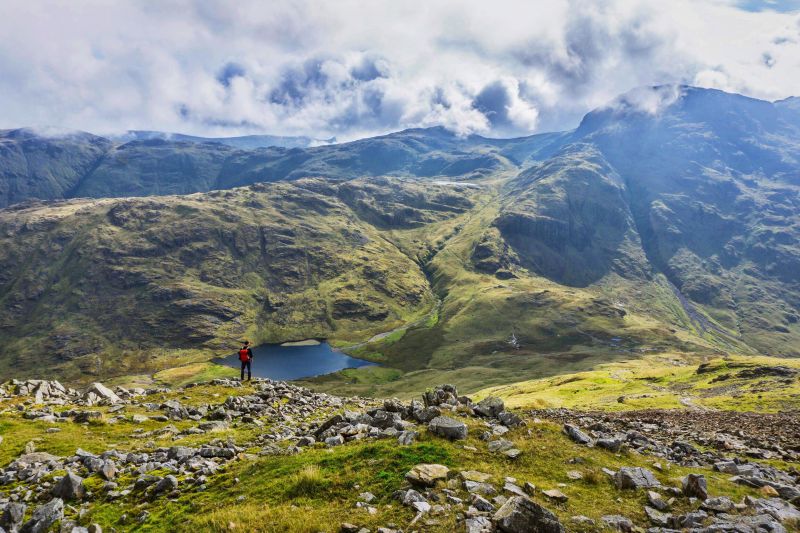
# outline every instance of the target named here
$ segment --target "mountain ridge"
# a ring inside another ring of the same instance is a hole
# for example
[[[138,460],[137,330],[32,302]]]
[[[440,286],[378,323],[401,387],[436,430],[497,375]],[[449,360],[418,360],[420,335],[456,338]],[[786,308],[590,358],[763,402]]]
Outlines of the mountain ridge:
[[[171,365],[207,360],[229,348],[230,338],[247,335],[260,342],[323,336],[354,355],[383,365],[316,379],[315,386],[343,393],[396,394],[448,380],[468,389],[508,383],[648,353],[800,355],[800,189],[797,172],[800,143],[792,112],[779,105],[703,89],[654,87],[652,101],[636,92],[592,114],[574,131],[505,140],[458,136],[442,128],[416,129],[340,145],[303,149],[270,148],[244,151],[217,144],[201,145],[153,139],[133,141],[111,149],[92,181],[79,184],[76,196],[113,196],[113,189],[135,197],[28,202],[0,211],[0,265],[0,333],[3,365],[33,372],[24,355],[35,349],[51,354],[61,373],[81,379],[100,365],[100,373],[155,372]],[[164,343],[179,350],[173,361],[164,356]],[[140,196],[147,189],[162,196]]]

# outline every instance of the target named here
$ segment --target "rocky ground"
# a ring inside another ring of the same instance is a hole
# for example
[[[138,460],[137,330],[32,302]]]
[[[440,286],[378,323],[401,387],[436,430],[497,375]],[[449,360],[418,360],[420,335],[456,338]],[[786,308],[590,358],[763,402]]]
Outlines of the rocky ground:
[[[482,458],[471,463],[442,452],[443,463],[425,462],[399,467],[401,475],[377,494],[363,489],[370,481],[357,476],[347,485],[356,511],[343,507],[338,524],[313,530],[356,532],[379,531],[555,532],[568,531],[648,531],[767,532],[797,531],[800,524],[800,473],[794,466],[800,458],[797,416],[788,414],[768,415],[650,411],[622,413],[583,413],[560,410],[510,412],[499,398],[490,397],[476,403],[450,386],[439,387],[410,402],[335,397],[285,383],[262,380],[246,385],[228,379],[174,390],[108,388],[97,382],[81,393],[53,381],[11,381],[0,387],[0,424],[26,422],[46,429],[17,453],[7,449],[15,435],[9,432],[0,464],[0,532],[163,530],[167,526],[154,518],[160,507],[210,492],[234,499],[233,507],[246,501],[247,495],[235,496],[226,472],[247,473],[246,467],[269,457],[318,457],[312,454],[390,440],[399,449],[454,450]],[[60,434],[76,427],[112,432],[118,447],[88,452],[90,441],[62,455],[41,450]],[[591,516],[593,509],[586,502],[616,497],[621,512]],[[549,468],[548,456],[558,457],[559,468],[567,468],[565,483],[558,475],[542,472],[538,486],[530,480],[537,470]],[[309,530],[288,524],[278,528],[253,523],[239,527],[245,530]],[[314,464],[308,465],[303,483],[315,484]],[[597,470],[583,467],[591,461],[609,465]],[[100,509],[119,509],[111,521]],[[237,529],[234,521],[211,529]],[[561,461],[562,448],[568,450],[570,459]],[[364,471],[378,458],[364,460]],[[302,500],[296,490],[289,502]]]

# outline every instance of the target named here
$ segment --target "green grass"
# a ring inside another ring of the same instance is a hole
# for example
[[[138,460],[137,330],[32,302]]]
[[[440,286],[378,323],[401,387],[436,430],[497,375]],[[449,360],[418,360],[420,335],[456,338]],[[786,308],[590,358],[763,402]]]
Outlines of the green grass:
[[[636,455],[616,455],[603,451],[577,446],[561,434],[559,427],[546,423],[535,425],[529,430],[516,430],[507,436],[525,453],[515,462],[485,450],[486,444],[478,439],[479,424],[471,424],[472,436],[463,444],[449,442],[423,435],[421,441],[408,447],[399,447],[392,441],[351,443],[331,450],[314,449],[297,456],[261,459],[235,463],[204,492],[189,491],[167,506],[157,504],[101,503],[93,508],[89,518],[125,531],[131,529],[146,531],[156,527],[187,531],[197,530],[224,531],[232,521],[238,528],[249,531],[337,531],[340,523],[345,521],[372,528],[389,523],[406,524],[413,518],[413,513],[392,499],[392,493],[403,485],[405,472],[418,463],[440,463],[456,470],[477,470],[491,474],[494,485],[501,486],[506,475],[516,477],[519,483],[530,481],[541,489],[559,488],[571,498],[566,505],[556,505],[535,497],[565,520],[576,513],[598,519],[605,514],[621,514],[643,521],[644,492],[615,490],[600,469],[634,465],[652,468],[650,459]],[[711,494],[725,493],[737,500],[755,491],[729,483],[725,477],[704,469]],[[146,525],[132,529],[119,522],[120,515],[147,508],[152,514]],[[375,516],[354,508],[360,492],[375,493],[378,512]],[[657,475],[664,484],[676,486],[685,473],[698,470],[673,467]],[[448,518],[429,531],[452,531],[455,526]],[[585,475],[583,480],[571,482],[565,474],[570,470],[579,470]],[[583,461],[579,464],[569,464],[576,456]],[[464,445],[476,447],[477,451],[466,450]],[[678,503],[675,510],[680,511],[684,503]]]
[[[191,383],[200,383],[209,381],[219,378],[231,378],[239,376],[239,372],[234,368],[219,364],[213,363],[194,363],[178,367],[167,369],[154,374],[153,378],[158,382],[171,387],[179,387]]]
[[[227,531],[231,523],[243,531],[335,532],[345,520],[373,529],[392,523],[404,528],[415,514],[392,498],[393,492],[404,486],[404,474],[418,463],[439,463],[455,470],[477,470],[491,474],[491,482],[500,487],[506,475],[517,478],[519,485],[529,481],[541,490],[558,488],[570,498],[566,505],[556,505],[537,496],[538,500],[565,520],[579,513],[598,520],[603,514],[623,514],[643,523],[644,493],[616,490],[601,469],[625,466],[651,467],[654,458],[631,453],[614,454],[604,450],[578,446],[563,435],[559,425],[529,422],[505,435],[524,453],[515,461],[488,451],[480,435],[486,429],[481,420],[467,419],[470,434],[466,441],[451,442],[429,435],[422,427],[419,440],[410,446],[398,446],[394,439],[352,442],[330,449],[318,444],[292,456],[245,457],[232,462],[209,478],[204,491],[179,476],[182,494],[169,502],[161,498],[149,502],[140,493],[111,502],[102,498],[101,481],[95,474],[86,480],[97,496],[84,520],[121,531]],[[271,420],[263,429],[235,422],[225,431],[174,440],[169,433],[137,439],[138,430],[150,432],[172,424],[181,430],[194,425],[194,421],[146,422],[138,425],[128,421],[112,423],[106,407],[95,408],[104,413],[101,420],[90,424],[61,423],[55,425],[24,420],[14,406],[20,400],[8,400],[0,403],[0,432],[5,437],[0,450],[0,465],[6,465],[21,453],[28,442],[34,441],[38,450],[69,457],[78,447],[96,453],[111,449],[130,452],[177,445],[197,446],[216,438],[232,440],[238,444],[255,443],[258,436],[270,430]],[[527,389],[531,384],[517,384],[522,394],[505,394],[509,405],[527,405],[548,390],[549,405],[570,404],[582,407],[589,395],[597,396],[599,408],[617,408],[603,403],[618,393],[617,384],[620,379],[634,387],[693,385],[695,391],[703,390],[714,376],[741,369],[753,362],[746,357],[712,361],[709,372],[697,375],[695,367],[656,367],[653,360],[609,366],[585,375],[563,376]],[[239,388],[206,385],[150,396],[146,401],[156,403],[175,398],[187,405],[221,405],[229,395],[250,395],[254,389],[249,385]],[[672,466],[656,475],[666,485],[677,486],[681,477],[691,471],[702,471],[708,479],[711,494],[726,494],[737,500],[755,491],[729,482],[728,477],[703,468],[690,469]],[[375,516],[355,507],[359,493],[369,491],[375,495]],[[457,527],[449,514],[428,530],[446,532]],[[124,415],[151,414],[144,407],[125,406]],[[569,470],[580,470],[584,479],[574,482],[566,476]],[[123,475],[118,481],[122,487],[133,482],[135,476]],[[144,510],[151,514],[142,524],[134,519]],[[0,487],[0,496],[14,489],[17,484]],[[319,411],[313,417],[323,419],[333,413]],[[256,455],[260,447],[251,445],[247,451]],[[49,427],[59,427],[59,433],[45,433]],[[676,511],[684,510],[685,502],[679,500]],[[773,359],[758,359],[759,364],[773,363]],[[362,409],[350,403],[342,409]],[[496,389],[484,392],[495,394],[505,392]],[[584,395],[573,391],[586,387]]]
[[[512,407],[565,407],[581,409],[628,410],[652,408],[682,408],[681,398],[687,399],[693,404],[701,407],[742,411],[772,412],[797,409],[800,405],[800,380],[793,378],[786,382],[773,378],[767,378],[768,386],[763,386],[764,378],[737,378],[736,374],[745,369],[760,366],[787,366],[800,369],[800,361],[788,359],[750,356],[731,356],[708,361],[706,371],[698,374],[698,368],[704,359],[665,354],[598,366],[595,370],[509,384],[485,389],[476,394],[477,398],[493,395],[502,397]]]

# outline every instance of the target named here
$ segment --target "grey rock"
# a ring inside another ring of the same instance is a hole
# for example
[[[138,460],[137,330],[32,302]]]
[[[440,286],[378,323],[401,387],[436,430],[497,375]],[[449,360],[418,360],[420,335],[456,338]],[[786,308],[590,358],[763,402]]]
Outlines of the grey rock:
[[[669,510],[670,505],[659,493],[652,491],[648,491],[647,496],[649,505],[659,511],[663,512]]]
[[[43,533],[49,530],[52,525],[63,518],[64,506],[64,502],[59,498],[54,498],[53,500],[37,508],[33,513],[31,519],[24,523],[20,529],[20,533]]]
[[[522,451],[518,449],[514,448],[510,448],[512,449],[506,450],[502,453],[509,458],[513,460],[517,459],[522,453]]]
[[[397,440],[400,445],[410,445],[415,441],[418,434],[414,431],[403,431],[398,435]]]
[[[465,528],[466,533],[490,533],[495,530],[492,523],[487,517],[481,516],[470,518],[465,519]]]
[[[563,428],[563,432],[572,440],[577,443],[583,445],[587,445],[592,443],[592,439],[578,428],[571,424],[564,424]]]
[[[423,496],[417,491],[413,489],[409,489],[403,493],[402,499],[402,503],[407,506],[409,506],[415,502],[427,501],[425,497]]]
[[[487,447],[490,452],[503,452],[512,449],[514,445],[511,441],[504,439],[497,439],[488,443]]]
[[[95,395],[106,402],[114,404],[123,402],[123,400],[115,393],[100,383],[94,382],[87,390],[84,396],[84,400],[91,394]]]
[[[477,493],[482,494],[488,496],[492,496],[497,494],[497,490],[492,484],[484,482],[465,480],[463,484],[464,488],[470,493]]]
[[[473,409],[475,413],[484,417],[496,417],[505,410],[505,406],[503,400],[497,397],[490,396],[480,401]]]
[[[405,475],[405,479],[414,485],[431,487],[435,485],[437,481],[446,480],[450,471],[446,466],[437,464],[420,464],[415,466]]]
[[[74,500],[80,500],[84,498],[86,493],[82,478],[68,471],[58,483],[52,488],[52,494],[57,497],[67,501]]]
[[[315,439],[319,440],[324,432],[336,425],[345,422],[344,417],[340,414],[336,414],[324,422],[314,433]]]
[[[699,510],[675,517],[674,515],[670,520],[670,527],[681,529],[685,529],[701,527],[708,517],[708,515],[705,511]]]
[[[498,530],[507,533],[528,533],[532,532],[543,533],[562,533],[566,530],[554,514],[537,503],[527,498],[519,496],[513,496],[507,500],[493,516],[493,520]]]
[[[423,423],[427,423],[441,415],[441,409],[435,406],[430,406],[414,410],[412,415],[414,419],[418,422]]]
[[[542,494],[549,499],[557,503],[566,503],[569,498],[564,493],[557,489],[542,490]]]
[[[633,522],[629,519],[623,516],[619,515],[606,515],[601,517],[602,522],[606,524],[609,528],[628,533],[634,531],[634,526]]]
[[[662,486],[652,472],[646,469],[639,467],[622,467],[614,476],[615,483],[618,489],[631,489],[654,488]]]
[[[682,490],[685,495],[691,497],[695,497],[701,500],[708,499],[707,482],[705,478],[702,474],[695,474],[693,473],[686,476],[682,479]]]
[[[747,500],[748,505],[752,507],[758,514],[767,514],[782,522],[789,520],[800,520],[800,511],[791,504],[778,498],[753,498]]]
[[[0,513],[0,527],[10,531],[15,531],[23,522],[26,509],[26,504],[15,502],[9,502],[6,506],[2,513]]]
[[[169,493],[178,488],[178,482],[176,477],[172,475],[167,475],[156,483],[153,487],[152,492],[153,495],[156,495],[164,493]]]
[[[426,501],[419,501],[411,503],[411,507],[420,513],[428,513],[431,509],[431,504]]]
[[[213,458],[215,457],[227,459],[231,459],[236,455],[235,451],[229,448],[215,447],[206,447],[199,450],[199,455],[204,458]]]
[[[428,427],[429,431],[436,435],[452,440],[459,440],[467,438],[468,430],[466,424],[447,416],[439,416],[430,421]]]
[[[507,427],[512,428],[522,425],[524,422],[522,418],[516,414],[506,411],[499,413],[497,417],[503,425]]]
[[[98,411],[79,411],[73,415],[73,421],[77,423],[84,423],[88,422],[92,420],[97,420],[102,417],[102,413]]]
[[[658,510],[648,506],[645,506],[645,513],[648,518],[652,524],[657,526],[664,527],[668,526],[670,523],[671,516]]]
[[[710,498],[705,500],[701,506],[704,510],[716,513],[726,513],[731,512],[734,508],[734,502],[730,498],[723,496]]]
[[[473,506],[479,511],[484,512],[495,512],[495,506],[490,502],[478,494],[471,494],[470,501]]]
[[[167,458],[180,461],[187,458],[192,457],[197,453],[197,450],[193,448],[185,446],[172,446],[167,452]]]
[[[336,446],[340,445],[344,443],[344,438],[340,435],[334,435],[336,436],[329,437],[324,440],[325,444],[329,446]]]
[[[623,444],[622,440],[614,438],[600,438],[595,443],[597,447],[605,449],[610,451],[614,453],[619,452]]]

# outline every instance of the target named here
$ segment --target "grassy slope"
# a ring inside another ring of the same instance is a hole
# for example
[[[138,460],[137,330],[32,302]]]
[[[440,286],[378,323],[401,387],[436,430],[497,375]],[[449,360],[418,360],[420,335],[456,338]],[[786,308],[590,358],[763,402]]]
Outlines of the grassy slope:
[[[473,391],[492,385],[589,369],[600,363],[642,357],[645,353],[669,351],[712,356],[729,347],[711,332],[704,332],[695,327],[663,277],[658,275],[652,280],[627,280],[613,273],[585,288],[561,285],[522,268],[515,269],[516,278],[504,280],[476,270],[471,258],[474,249],[498,213],[502,199],[498,185],[502,185],[502,178],[499,183],[487,183],[476,199],[476,207],[459,217],[413,229],[387,231],[385,235],[407,254],[421,262],[443,304],[435,321],[410,329],[400,339],[389,338],[355,349],[352,354],[379,361],[397,371],[381,371],[371,368],[344,372],[311,380],[313,387],[345,394],[394,395],[407,398],[435,383],[452,382],[464,390]],[[513,332],[522,346],[514,350],[507,342]]]
[[[679,408],[692,405],[701,408],[767,412],[797,409],[800,404],[800,381],[797,377],[780,379],[773,376],[755,377],[739,377],[741,371],[762,367],[784,366],[800,370],[800,360],[756,356],[730,356],[708,360],[702,358],[663,354],[644,358],[600,365],[591,371],[565,374],[554,377],[520,382],[484,389],[475,396],[479,398],[491,395],[501,396],[509,406],[528,408],[562,407],[584,409],[627,410],[653,408]],[[699,364],[704,364],[702,371],[698,372]]]
[[[130,375],[146,382],[153,371],[182,367],[158,379],[177,384],[228,370],[195,364],[231,348],[231,341],[245,335],[258,342],[324,337],[351,354],[382,363],[383,367],[349,370],[309,381],[313,387],[343,394],[411,396],[436,383],[453,382],[466,391],[569,372],[586,371],[599,364],[664,353],[687,358],[756,353],[733,336],[730,313],[695,305],[695,312],[716,327],[703,329],[689,316],[664,276],[626,278],[612,272],[586,287],[562,285],[514,263],[512,279],[501,279],[475,266],[475,249],[489,239],[498,254],[513,254],[492,225],[504,208],[517,208],[512,171],[479,181],[476,189],[398,180],[359,180],[337,186],[318,181],[274,185],[184,197],[137,200],[122,214],[132,219],[116,226],[107,222],[105,212],[122,201],[76,202],[12,216],[45,226],[60,219],[46,234],[36,254],[53,256],[52,242],[64,234],[69,245],[38,279],[20,275],[0,302],[6,304],[5,320],[31,305],[23,296],[32,292],[34,305],[25,324],[0,330],[0,344],[9,356],[0,359],[0,375],[18,375],[27,366],[26,350],[56,338],[93,341],[91,353],[58,365],[57,370],[75,379]],[[114,293],[111,324],[88,317],[103,295],[79,279],[83,271],[97,272],[134,277],[134,288]],[[213,322],[201,311],[176,318],[171,303],[151,299],[153,285],[173,291],[189,291],[187,301],[206,300],[242,314]],[[384,320],[331,318],[336,300],[360,301],[369,309],[390,309]],[[110,250],[114,263],[106,269],[74,259],[79,248],[83,257]],[[260,257],[258,224],[271,238],[261,266],[251,260]],[[21,262],[18,246],[4,249],[9,265]],[[211,339],[180,337],[178,332],[187,326],[191,334],[211,334]],[[447,204],[467,196],[473,205],[455,208]],[[512,333],[520,340],[518,350],[506,343]],[[633,241],[626,241],[624,253],[634,257]],[[166,342],[151,341],[153,332],[166,337]],[[144,287],[136,285],[138,275],[148,280]],[[421,300],[409,299],[411,293],[423,294]],[[60,281],[47,288],[49,278]]]
[[[408,447],[397,446],[394,440],[349,443],[332,449],[318,447],[294,456],[266,457],[244,456],[208,480],[206,491],[184,487],[181,496],[165,504],[165,500],[146,501],[137,495],[110,502],[99,497],[84,520],[121,531],[227,531],[233,527],[243,531],[336,532],[341,522],[352,522],[371,528],[392,523],[405,528],[414,514],[392,499],[392,493],[403,485],[403,475],[413,466],[424,461],[444,464],[455,470],[477,470],[492,474],[492,482],[501,486],[506,475],[515,477],[520,484],[530,480],[541,490],[559,487],[570,498],[567,504],[557,505],[535,497],[565,520],[578,513],[598,520],[603,514],[622,514],[643,522],[644,491],[616,491],[600,469],[627,466],[651,467],[653,458],[627,453],[618,454],[578,446],[562,434],[559,427],[546,421],[510,431],[506,436],[524,453],[517,461],[486,451],[486,443],[477,438],[484,426],[478,421],[469,418],[470,436],[465,442],[453,443],[423,433],[419,441]],[[6,464],[22,452],[28,442],[34,442],[38,450],[60,455],[70,455],[78,448],[97,453],[111,448],[126,451],[176,445],[197,445],[215,438],[232,439],[239,444],[250,441],[271,427],[260,428],[236,424],[224,431],[173,440],[169,433],[147,439],[136,438],[137,430],[153,431],[170,424],[180,429],[196,424],[192,420],[135,424],[130,422],[106,423],[107,416],[88,424],[62,423],[58,433],[45,433],[50,424],[24,420],[13,406],[16,400],[0,403],[0,430],[5,438],[0,450],[0,464]],[[172,398],[189,405],[222,403],[228,395],[247,394],[251,388],[235,389],[207,385],[147,398],[156,403]],[[723,493],[737,499],[756,491],[729,482],[726,476],[705,469],[711,494]],[[354,507],[359,493],[370,490],[377,498],[375,516]],[[662,482],[674,486],[690,470],[674,466],[657,475]],[[440,518],[438,523],[428,526],[425,531],[453,531],[452,518]],[[565,473],[574,469],[584,473],[584,480],[570,481]],[[86,482],[100,494],[102,481],[94,474]],[[125,414],[151,414],[144,407],[128,406]],[[133,519],[143,511],[151,513],[142,525]],[[584,460],[580,465],[569,463],[576,456]],[[12,490],[13,484],[0,487],[0,493]],[[124,478],[117,481],[123,486],[135,480]],[[67,517],[77,512],[67,507]],[[317,413],[321,419],[331,413]],[[92,408],[105,412],[107,407]]]
[[[77,201],[46,209],[37,208],[8,214],[1,221],[8,231],[4,237],[0,259],[7,268],[0,300],[0,348],[0,375],[19,377],[37,371],[44,359],[48,366],[67,378],[137,374],[202,360],[232,349],[232,344],[245,335],[260,343],[323,336],[342,343],[359,340],[424,317],[435,303],[422,271],[372,226],[359,220],[348,207],[326,192],[316,193],[291,183],[266,188],[160,199],[86,202]],[[61,360],[56,353],[70,354]]]

